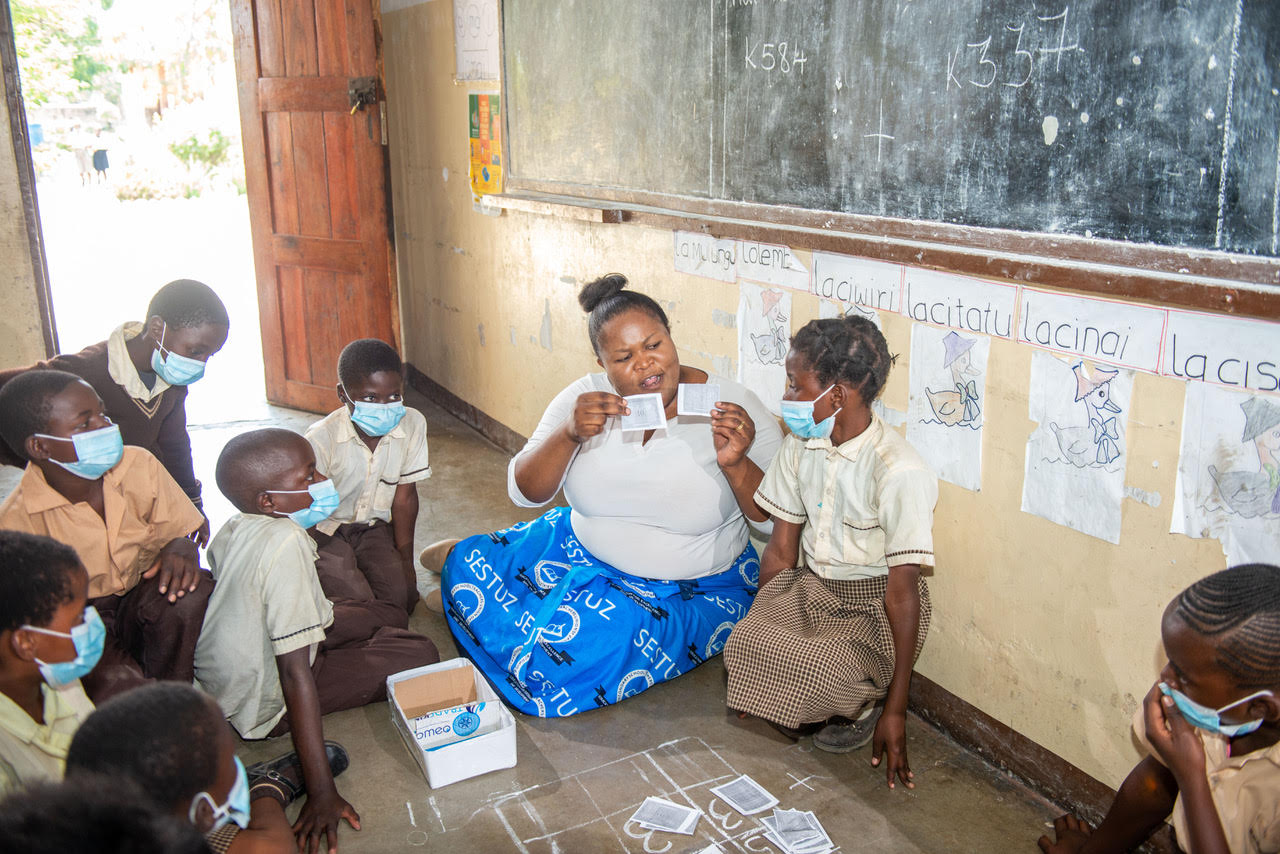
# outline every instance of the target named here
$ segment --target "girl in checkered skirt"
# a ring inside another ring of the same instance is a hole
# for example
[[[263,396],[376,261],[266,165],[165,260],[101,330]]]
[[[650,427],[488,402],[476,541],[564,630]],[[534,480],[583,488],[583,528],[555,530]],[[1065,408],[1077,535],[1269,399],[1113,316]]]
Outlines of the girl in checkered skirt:
[[[884,387],[893,360],[881,331],[863,317],[812,320],[794,336],[786,361],[788,387],[782,403],[783,418],[791,430],[755,494],[755,503],[774,518],[773,532],[761,562],[761,588],[747,616],[734,629],[724,650],[730,708],[762,718],[794,739],[812,733],[815,747],[831,752],[849,752],[873,741],[872,766],[885,765],[888,784],[914,787],[906,750],[905,723],[910,673],[926,636],[931,603],[921,569],[933,566],[932,521],[937,495],[937,476],[907,442],[869,408]]]

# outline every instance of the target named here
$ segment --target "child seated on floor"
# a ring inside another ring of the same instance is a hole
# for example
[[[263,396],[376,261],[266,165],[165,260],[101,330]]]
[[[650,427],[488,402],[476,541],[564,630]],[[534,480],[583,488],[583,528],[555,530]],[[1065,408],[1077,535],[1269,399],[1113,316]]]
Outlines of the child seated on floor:
[[[312,448],[302,436],[282,428],[255,430],[233,438],[222,450],[216,469],[217,486],[240,512],[219,530],[207,552],[216,583],[196,653],[196,683],[215,697],[242,738],[255,739],[291,733],[300,761],[308,797],[293,827],[301,842],[315,843],[324,834],[333,846],[341,817],[358,828],[357,811],[337,793],[326,758],[321,716],[386,698],[385,682],[388,675],[439,661],[436,648],[429,638],[406,631],[403,603],[326,598],[317,574],[317,549],[306,530],[329,516],[339,500],[331,482],[318,472]]]
[[[46,537],[0,529],[0,796],[40,781],[61,779],[71,735],[94,709],[79,681],[98,662],[105,633],[100,618],[87,603],[88,575],[73,549]]]
[[[914,786],[907,756],[905,724],[909,679],[930,623],[930,598],[920,568],[933,565],[932,525],[938,479],[917,452],[869,408],[885,385],[892,361],[882,332],[863,317],[812,320],[796,334],[786,359],[787,389],[780,406],[790,432],[755,494],[756,504],[775,519],[772,534],[761,561],[760,590],[746,615],[733,630],[724,649],[729,708],[761,717],[794,739],[812,732],[815,748],[842,754],[874,741],[872,764],[878,767],[885,753],[888,785]]]
[[[31,368],[70,371],[89,383],[103,400],[106,414],[119,427],[125,443],[146,449],[158,459],[198,509],[201,505],[201,485],[194,474],[185,410],[187,386],[201,378],[207,360],[224,346],[230,325],[225,307],[213,289],[197,281],[184,279],[168,283],[154,295],[148,307],[145,322],[128,322],[115,329],[105,341],[93,344],[78,353],[58,355]],[[24,458],[0,446],[0,462],[18,466],[24,465]],[[20,368],[0,372],[0,386],[30,368]],[[197,538],[202,547],[209,537],[207,519],[202,525]]]
[[[190,685],[168,682],[146,685],[105,703],[86,720],[72,741],[66,763],[66,777],[71,783],[87,777],[124,782],[138,788],[141,801],[194,826],[215,854],[244,852],[289,854],[299,849],[284,811],[301,785],[296,753],[246,768],[235,754],[236,741],[216,701]],[[333,744],[338,771],[346,767],[346,753]],[[284,770],[284,778],[265,775],[268,768]]]
[[[348,344],[339,355],[337,395],[343,406],[310,427],[305,433],[315,452],[318,469],[334,482],[342,501],[330,518],[316,525],[313,533],[322,553],[332,555],[332,569],[323,566],[321,581],[327,595],[360,600],[371,598],[394,603],[411,613],[419,597],[413,563],[414,533],[419,507],[416,483],[430,476],[425,418],[420,412],[403,404],[402,360],[394,349],[378,339],[359,339]]]
[[[12,450],[30,460],[18,485],[0,507],[0,527],[48,536],[72,547],[89,573],[88,597],[105,626],[106,636],[102,659],[82,683],[95,703],[154,678],[191,682],[194,652],[212,585],[210,575],[199,567],[197,546],[189,537],[204,524],[204,517],[155,457],[142,448],[123,446],[119,428],[108,419],[94,388],[74,374],[51,370],[33,370],[16,377],[0,389],[0,435]]]
[[[1108,813],[1096,830],[1074,816],[1062,816],[1054,822],[1056,842],[1043,835],[1038,842],[1044,852],[1123,852],[1137,847],[1164,823],[1171,813],[1179,847],[1197,854],[1228,851],[1243,854],[1280,851],[1280,566],[1250,563],[1215,573],[1186,588],[1165,610],[1160,629],[1167,662],[1133,719],[1134,734],[1149,753],[1124,780]]]

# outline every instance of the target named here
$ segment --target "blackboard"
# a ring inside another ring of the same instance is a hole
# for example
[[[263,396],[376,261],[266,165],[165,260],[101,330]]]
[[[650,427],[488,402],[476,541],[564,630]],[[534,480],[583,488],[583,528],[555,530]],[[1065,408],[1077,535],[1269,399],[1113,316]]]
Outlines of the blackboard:
[[[503,0],[503,31],[510,176],[580,192],[642,191],[682,199],[729,201],[1275,257],[1280,237],[1280,6],[1275,0],[642,0]]]

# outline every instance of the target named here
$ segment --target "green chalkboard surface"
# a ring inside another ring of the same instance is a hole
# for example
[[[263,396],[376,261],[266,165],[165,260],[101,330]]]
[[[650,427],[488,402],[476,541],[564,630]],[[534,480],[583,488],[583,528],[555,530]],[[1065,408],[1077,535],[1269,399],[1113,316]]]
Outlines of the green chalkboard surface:
[[[579,193],[637,191],[684,199],[710,199],[1270,256],[1280,248],[1280,5],[1274,0],[633,0],[503,0],[503,30],[510,175]]]

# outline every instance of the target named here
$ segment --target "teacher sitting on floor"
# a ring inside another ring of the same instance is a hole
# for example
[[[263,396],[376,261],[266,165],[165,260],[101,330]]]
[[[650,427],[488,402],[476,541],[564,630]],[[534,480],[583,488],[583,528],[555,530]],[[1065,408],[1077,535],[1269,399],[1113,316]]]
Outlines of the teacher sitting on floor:
[[[524,507],[546,506],[562,488],[570,507],[556,507],[537,519],[491,534],[438,543],[425,550],[420,561],[431,570],[442,567],[442,598],[448,624],[460,647],[516,709],[543,717],[565,716],[617,702],[688,671],[720,652],[732,628],[746,612],[757,589],[759,563],[743,513],[764,520],[752,497],[782,440],[778,423],[754,394],[738,383],[681,364],[665,312],[651,297],[626,289],[626,277],[614,273],[585,285],[578,299],[589,316],[588,333],[602,373],[586,375],[555,396],[527,444],[508,466],[510,499]],[[620,417],[631,413],[627,395],[659,394],[667,426],[648,430],[623,430]],[[679,385],[718,383],[720,399],[709,416],[676,415]]]

